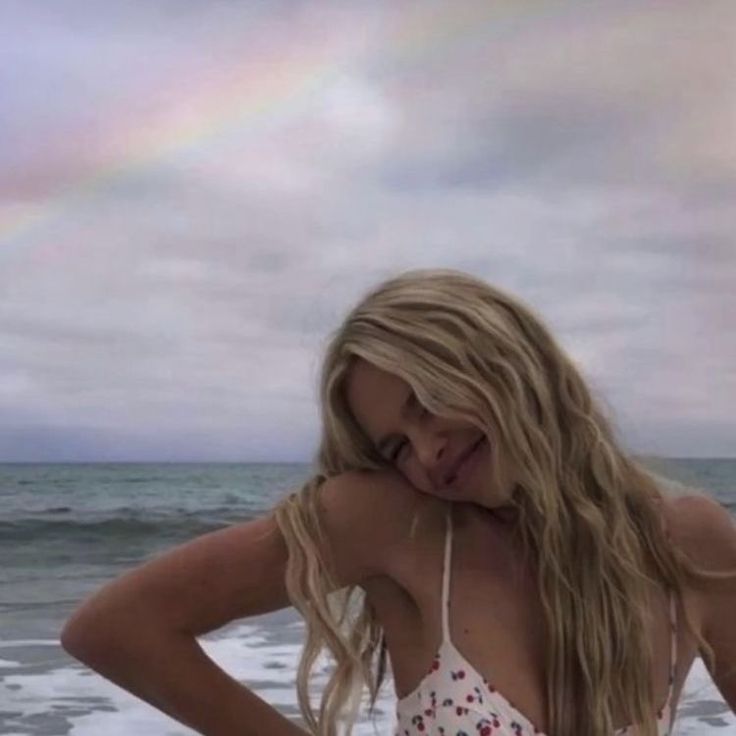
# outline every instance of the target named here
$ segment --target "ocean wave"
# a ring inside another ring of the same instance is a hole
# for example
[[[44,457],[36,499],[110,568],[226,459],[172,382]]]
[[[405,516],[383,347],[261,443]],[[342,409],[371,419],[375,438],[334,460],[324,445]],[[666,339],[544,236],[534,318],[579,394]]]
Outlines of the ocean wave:
[[[137,517],[107,517],[86,519],[72,518],[25,517],[9,521],[0,521],[0,545],[20,543],[27,544],[45,541],[61,541],[93,544],[98,541],[103,543],[144,541],[159,538],[190,538],[246,520],[241,513],[237,519],[231,509],[228,514],[211,514],[204,515],[184,514],[153,514],[141,512]]]

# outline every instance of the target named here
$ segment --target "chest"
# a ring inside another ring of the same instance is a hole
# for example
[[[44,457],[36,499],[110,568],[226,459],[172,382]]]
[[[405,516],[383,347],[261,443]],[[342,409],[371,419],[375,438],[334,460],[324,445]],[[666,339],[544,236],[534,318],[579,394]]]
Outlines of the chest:
[[[487,537],[478,539],[469,534],[463,538],[456,532],[448,565],[445,569],[445,546],[440,541],[431,549],[407,549],[406,555],[396,561],[391,577],[376,585],[369,595],[384,628],[398,697],[413,696],[435,665],[438,651],[449,652],[455,672],[465,666],[467,675],[479,685],[486,683],[518,713],[544,732],[547,712],[545,662],[546,649],[544,613],[533,570],[510,547]],[[666,700],[669,682],[670,644],[667,602],[653,591],[652,604],[655,609],[651,635],[655,650],[655,694],[659,703]],[[443,635],[443,623],[449,636],[452,649]],[[626,723],[622,715],[615,722]]]
[[[440,648],[451,643],[453,663],[465,662],[467,668],[481,683],[484,678],[495,687],[513,694],[512,701],[521,703],[530,714],[544,714],[544,621],[533,574],[528,566],[500,543],[455,532],[449,556],[442,538],[431,549],[407,548],[405,556],[396,560],[390,578],[375,584],[369,594],[385,632],[397,693],[400,698],[413,692],[430,670]],[[450,635],[443,638],[443,629]]]

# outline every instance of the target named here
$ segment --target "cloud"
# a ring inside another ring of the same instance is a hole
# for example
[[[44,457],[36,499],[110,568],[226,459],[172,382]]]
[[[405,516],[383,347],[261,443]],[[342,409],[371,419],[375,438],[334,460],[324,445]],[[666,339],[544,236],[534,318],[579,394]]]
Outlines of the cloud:
[[[250,459],[305,459],[312,453],[319,430],[315,388],[322,349],[345,312],[371,285],[405,268],[447,266],[475,273],[519,295],[540,313],[620,420],[624,442],[647,451],[703,455],[736,453],[730,408],[736,405],[733,283],[736,276],[736,149],[730,132],[734,6],[728,1],[661,9],[630,2],[599,8],[576,3],[550,11],[476,2],[453,4],[452,11],[401,4],[270,3],[253,6],[190,2],[118,3],[112,9],[66,0],[54,6],[37,2],[5,3],[0,13],[0,88],[4,136],[0,149],[0,413],[0,459]]]

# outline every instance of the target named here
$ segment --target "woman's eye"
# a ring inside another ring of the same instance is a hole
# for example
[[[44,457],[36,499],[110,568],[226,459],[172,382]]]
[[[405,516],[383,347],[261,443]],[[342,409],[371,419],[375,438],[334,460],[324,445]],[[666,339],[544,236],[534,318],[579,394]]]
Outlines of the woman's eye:
[[[394,447],[390,457],[391,462],[396,462],[403,451],[404,447],[407,445],[407,441],[403,440],[398,444]]]

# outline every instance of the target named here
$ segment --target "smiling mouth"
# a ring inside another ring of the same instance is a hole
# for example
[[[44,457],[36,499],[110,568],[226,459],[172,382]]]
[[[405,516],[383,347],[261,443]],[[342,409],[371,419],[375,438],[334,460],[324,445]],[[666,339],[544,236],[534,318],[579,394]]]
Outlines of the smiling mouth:
[[[462,457],[455,470],[446,480],[446,484],[450,485],[455,482],[455,481],[462,471],[463,467],[479,447],[485,439],[485,435],[482,435],[469,449]]]

